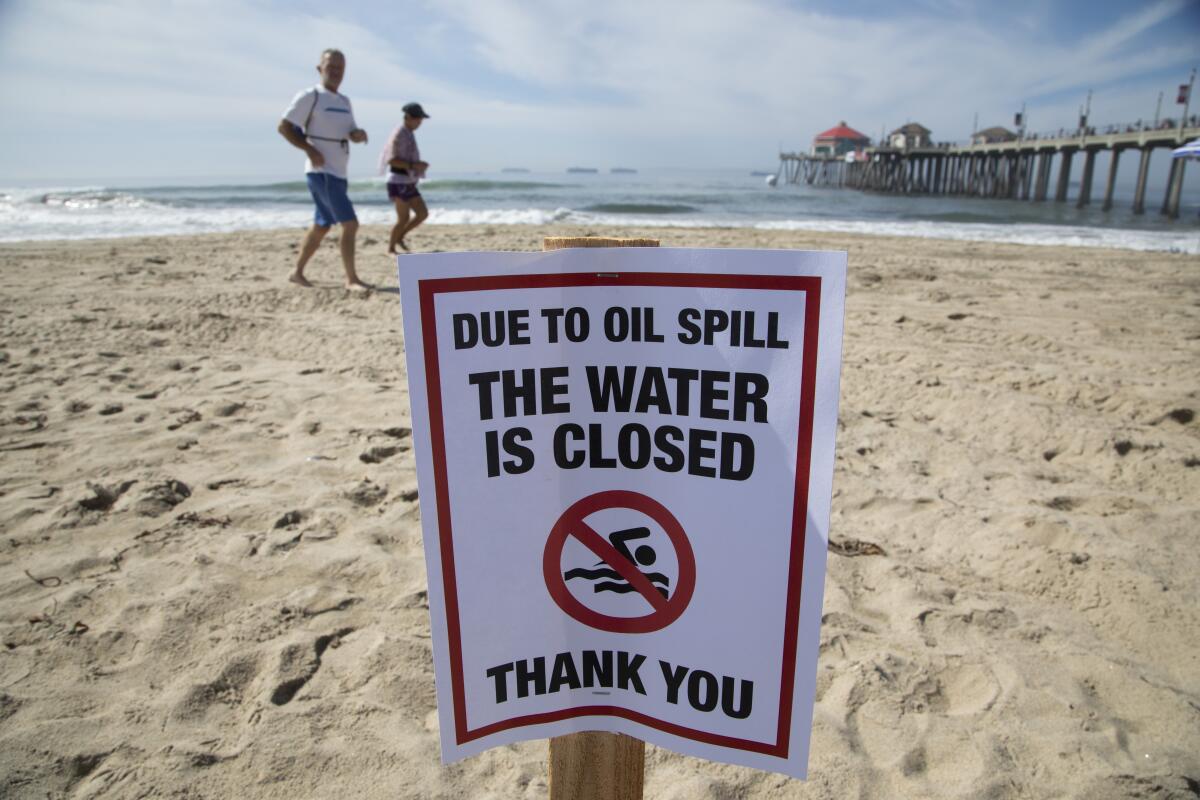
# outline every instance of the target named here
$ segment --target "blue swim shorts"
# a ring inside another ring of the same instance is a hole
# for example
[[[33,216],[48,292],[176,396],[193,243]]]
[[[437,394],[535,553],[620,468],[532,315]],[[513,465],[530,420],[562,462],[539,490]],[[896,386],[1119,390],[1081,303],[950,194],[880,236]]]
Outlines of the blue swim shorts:
[[[314,223],[320,227],[328,227],[334,224],[357,220],[353,206],[348,196],[348,181],[325,173],[310,172],[306,174],[307,184],[315,204]]]

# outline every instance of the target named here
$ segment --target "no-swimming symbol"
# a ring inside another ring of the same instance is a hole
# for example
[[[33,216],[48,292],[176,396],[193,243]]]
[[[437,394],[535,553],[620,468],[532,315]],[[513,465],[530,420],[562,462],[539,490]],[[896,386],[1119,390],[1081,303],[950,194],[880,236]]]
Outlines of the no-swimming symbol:
[[[581,623],[610,632],[642,633],[660,630],[676,620],[688,606],[695,587],[696,563],[690,543],[680,523],[662,504],[645,495],[633,491],[614,490],[594,494],[577,501],[562,514],[552,529],[544,552],[543,571],[549,593],[562,610]],[[641,567],[649,567],[658,560],[658,554],[650,544],[644,542],[631,549],[629,542],[650,538],[650,528],[643,526],[621,529],[603,537],[585,521],[590,514],[610,508],[625,508],[640,512],[662,528],[675,552],[679,572],[672,592],[669,577],[660,572],[643,572]],[[653,608],[649,614],[628,617],[605,614],[584,604],[567,588],[566,580],[593,581],[593,592],[637,593]],[[600,559],[592,568],[574,567],[564,571],[561,563],[565,541],[573,536]]]

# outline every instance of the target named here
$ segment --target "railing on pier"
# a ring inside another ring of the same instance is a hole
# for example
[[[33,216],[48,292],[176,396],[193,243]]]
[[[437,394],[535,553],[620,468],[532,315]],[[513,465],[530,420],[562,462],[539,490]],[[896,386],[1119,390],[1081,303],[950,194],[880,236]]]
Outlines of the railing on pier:
[[[1112,152],[1101,209],[1111,210],[1119,159],[1124,150],[1138,150],[1140,157],[1133,206],[1134,214],[1144,213],[1150,157],[1155,149],[1175,147],[1200,136],[1200,126],[1096,132],[1090,130],[1053,138],[1026,137],[1010,141],[958,146],[946,145],[904,150],[887,147],[868,148],[850,162],[843,157],[780,153],[779,179],[784,182],[902,194],[926,193],[1043,201],[1048,200],[1055,157],[1059,158],[1053,201],[1066,203],[1074,154],[1083,154],[1083,171],[1075,204],[1080,207],[1090,204],[1096,155],[1105,150]],[[1171,218],[1178,218],[1185,159],[1172,159],[1161,212]]]

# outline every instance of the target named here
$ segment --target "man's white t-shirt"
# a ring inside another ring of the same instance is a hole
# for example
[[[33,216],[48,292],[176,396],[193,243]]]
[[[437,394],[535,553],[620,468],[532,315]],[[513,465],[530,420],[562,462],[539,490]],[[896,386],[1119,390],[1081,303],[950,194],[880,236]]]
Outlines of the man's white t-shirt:
[[[349,133],[357,128],[349,98],[318,85],[297,94],[283,115],[284,119],[303,129],[307,139],[325,158],[324,167],[316,167],[306,158],[305,173],[323,172],[346,180],[349,155]]]

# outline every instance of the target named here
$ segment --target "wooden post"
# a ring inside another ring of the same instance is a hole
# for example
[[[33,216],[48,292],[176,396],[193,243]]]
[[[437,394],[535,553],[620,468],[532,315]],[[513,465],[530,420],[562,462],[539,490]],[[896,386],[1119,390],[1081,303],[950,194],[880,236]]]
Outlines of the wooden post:
[[[583,732],[552,738],[549,743],[549,800],[642,800],[645,762],[644,742],[629,736],[604,732]],[[658,247],[659,239],[583,237],[544,237],[543,251],[580,247]]]
[[[660,243],[658,239],[638,238],[579,237],[543,237],[543,251],[550,251],[569,248],[622,247],[657,247]]]
[[[583,732],[552,738],[549,747],[549,800],[642,800],[644,776],[644,741],[625,735],[602,732]]]

